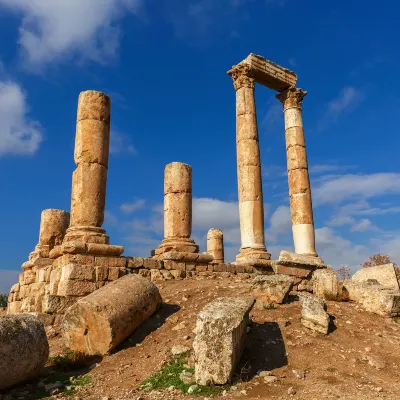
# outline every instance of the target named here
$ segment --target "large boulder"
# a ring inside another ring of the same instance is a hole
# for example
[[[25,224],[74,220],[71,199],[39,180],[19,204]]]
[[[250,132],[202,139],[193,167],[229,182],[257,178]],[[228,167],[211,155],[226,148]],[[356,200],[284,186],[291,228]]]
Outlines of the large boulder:
[[[317,298],[310,294],[306,293],[298,294],[301,306],[301,323],[308,328],[325,335],[329,332],[330,318],[326,310],[326,305],[324,300]]]
[[[49,354],[49,347],[47,337],[43,325],[37,317],[27,314],[11,315],[0,317],[0,389],[5,389],[20,382],[30,379],[36,376],[47,361]]]
[[[328,300],[337,300],[339,295],[339,281],[337,275],[332,269],[328,268],[326,269],[319,269],[313,272],[312,279],[313,288],[313,292],[317,297]]]
[[[253,283],[251,289],[251,295],[255,297],[256,301],[255,307],[258,309],[266,308],[272,304],[281,304],[286,300],[292,287],[293,287],[294,281],[292,277],[285,275],[258,275],[253,279]]]
[[[222,297],[216,299],[205,306],[199,314],[196,323],[195,333],[196,335],[193,343],[195,363],[195,378],[197,383],[202,385],[217,384],[225,384],[229,382],[242,353],[250,311],[254,302],[253,298],[249,297],[240,298]]]
[[[352,276],[352,280],[359,282],[364,282],[372,279],[377,280],[380,285],[394,290],[400,290],[399,282],[396,275],[395,268],[394,264],[390,263],[388,264],[382,265],[364,268],[359,270]]]
[[[87,354],[106,354],[130,335],[134,330],[154,313],[162,303],[162,299],[157,287],[149,280],[139,275],[129,274],[109,284],[81,299],[69,308],[65,313],[62,324],[62,332],[67,346],[73,350],[83,352]]]

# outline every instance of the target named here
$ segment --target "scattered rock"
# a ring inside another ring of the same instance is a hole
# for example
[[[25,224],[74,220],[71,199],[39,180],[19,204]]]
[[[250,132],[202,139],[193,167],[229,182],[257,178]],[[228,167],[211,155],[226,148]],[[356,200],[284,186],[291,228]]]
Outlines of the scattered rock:
[[[255,297],[256,301],[255,307],[259,309],[269,308],[272,304],[281,304],[287,299],[288,295],[294,284],[294,280],[290,276],[277,274],[275,275],[258,275],[253,280],[253,284],[251,288],[251,294]]]
[[[182,322],[178,324],[171,329],[174,331],[181,330],[185,328],[186,328],[186,326],[185,322]]]
[[[185,384],[190,384],[188,383],[194,382],[194,374],[190,372],[186,371],[183,371],[179,376],[180,380]]]
[[[194,384],[196,385],[193,385],[188,388],[188,392],[186,393],[191,394],[192,394],[197,390],[198,386],[199,385]]]
[[[396,290],[400,290],[399,282],[396,275],[395,268],[394,264],[390,263],[382,265],[359,269],[351,278],[353,281],[364,282],[373,279],[377,281],[381,286],[392,289]]]
[[[275,376],[271,375],[272,376],[264,376],[264,381],[269,384],[272,383],[276,382],[279,379]]]
[[[314,271],[312,277],[313,287],[313,291],[314,295],[320,298],[328,300],[335,300],[338,298],[339,290],[339,281],[337,275],[332,269],[328,268],[326,269],[318,269]]]
[[[302,317],[301,321],[304,326],[315,331],[326,335],[329,329],[330,319],[328,314],[326,311],[326,305],[324,301],[307,293],[298,294],[300,300]]]
[[[191,350],[189,347],[180,345],[176,345],[171,348],[171,354],[174,356],[179,356],[185,353],[190,351]]]
[[[293,374],[295,375],[296,379],[305,379],[306,375],[305,371],[301,370],[292,370]]]
[[[288,395],[294,395],[296,394],[296,390],[292,387],[291,386],[288,390]]]

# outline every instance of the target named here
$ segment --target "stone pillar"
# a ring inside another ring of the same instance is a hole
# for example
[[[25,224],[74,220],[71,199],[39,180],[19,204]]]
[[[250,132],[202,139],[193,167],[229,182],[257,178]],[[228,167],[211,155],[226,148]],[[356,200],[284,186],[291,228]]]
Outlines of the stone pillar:
[[[239,255],[237,257],[237,261],[249,259],[270,259],[270,254],[266,251],[264,236],[264,217],[260,154],[254,92],[254,79],[251,75],[248,65],[240,64],[234,67],[227,73],[232,77],[236,94],[236,134],[237,156],[238,191],[240,220],[241,242],[241,247]]]
[[[212,228],[208,231],[207,238],[207,253],[213,256],[213,263],[224,263],[224,251],[223,234],[222,230]]]
[[[275,96],[283,103],[284,109],[287,160],[287,162],[290,202],[291,213],[292,217],[292,225],[295,253],[316,257],[318,256],[315,250],[315,237],[310,183],[309,178],[306,149],[302,118],[302,100],[308,93],[298,88],[290,88]]]
[[[200,249],[191,238],[190,240],[192,225],[192,170],[190,166],[186,164],[178,162],[169,163],[165,168],[164,187],[164,239],[161,245],[155,251],[156,256],[172,250],[177,251],[193,253],[197,253]]]
[[[109,149],[110,125],[110,109],[111,101],[109,97],[103,93],[91,90],[80,93],[78,104],[76,133],[74,159],[77,167],[73,174],[72,183],[71,208],[71,221],[64,242],[77,240],[90,243],[108,244],[109,240],[103,228],[101,228],[104,218]]]
[[[42,211],[41,216],[39,237],[39,241],[35,248],[34,253],[44,258],[48,258],[51,250],[56,246],[61,245],[70,221],[70,214],[64,210],[52,209],[47,209]]]

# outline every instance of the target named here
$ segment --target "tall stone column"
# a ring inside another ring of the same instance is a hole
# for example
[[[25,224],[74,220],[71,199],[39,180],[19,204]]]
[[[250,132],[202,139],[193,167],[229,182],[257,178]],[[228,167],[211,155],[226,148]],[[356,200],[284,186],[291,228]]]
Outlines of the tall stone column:
[[[39,237],[39,241],[35,248],[35,254],[47,258],[51,250],[56,246],[61,245],[70,221],[70,214],[64,210],[52,209],[47,209],[42,211],[41,216]]]
[[[219,229],[211,228],[207,234],[207,253],[213,256],[213,263],[224,263],[224,253],[223,232]]]
[[[267,251],[265,246],[264,231],[264,217],[262,183],[261,166],[256,111],[254,92],[254,78],[251,76],[250,69],[247,65],[240,64],[234,67],[227,73],[232,77],[236,94],[236,134],[237,156],[238,191],[240,220],[241,242],[241,247],[240,252],[236,258],[238,261],[249,259],[270,259],[270,255]]]
[[[286,142],[287,162],[290,204],[292,219],[292,225],[295,253],[306,255],[317,257],[315,249],[315,237],[313,215],[311,192],[308,169],[308,166],[302,116],[302,102],[307,93],[301,89],[297,88],[290,88],[275,96],[283,103],[284,108],[285,130]]]
[[[160,246],[155,251],[156,255],[164,253],[172,250],[193,253],[197,253],[199,248],[192,239],[190,239],[192,227],[192,170],[190,165],[178,162],[169,163],[165,168],[164,185],[164,239]]]
[[[111,101],[109,97],[103,93],[91,90],[80,93],[78,104],[76,133],[74,159],[77,167],[73,174],[72,181],[71,210],[71,221],[64,242],[78,240],[90,243],[108,244],[109,240],[103,228],[101,228],[104,218],[109,149],[110,125],[110,109]]]

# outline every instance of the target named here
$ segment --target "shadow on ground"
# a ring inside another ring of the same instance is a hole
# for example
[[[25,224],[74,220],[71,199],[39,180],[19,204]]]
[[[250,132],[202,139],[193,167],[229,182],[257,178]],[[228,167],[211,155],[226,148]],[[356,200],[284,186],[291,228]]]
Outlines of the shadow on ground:
[[[138,344],[142,342],[150,333],[156,330],[162,326],[166,321],[169,317],[180,310],[180,306],[179,305],[163,303],[158,311],[156,312],[148,319],[137,328],[134,333],[112,351],[113,354],[127,348],[134,347]]]
[[[244,351],[237,371],[236,378],[246,381],[250,380],[262,371],[271,370],[282,367],[288,364],[284,342],[279,325],[275,322],[266,322],[261,324],[251,321],[249,334],[247,334]]]

